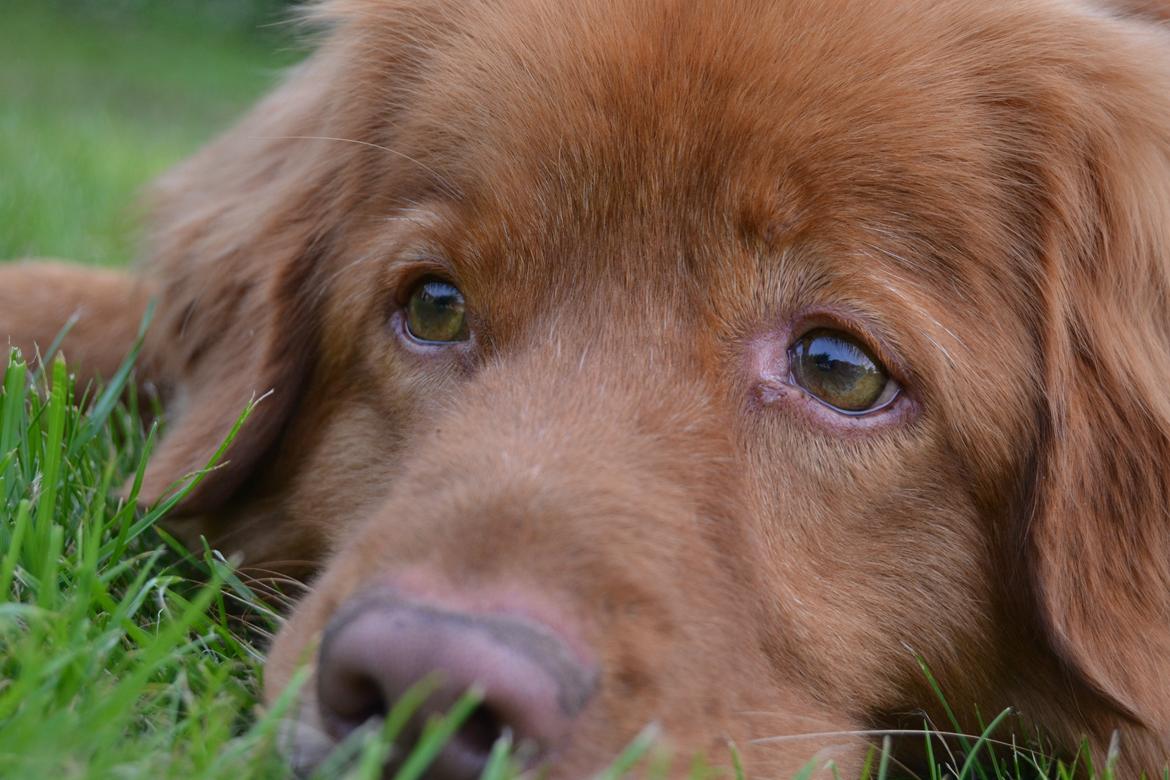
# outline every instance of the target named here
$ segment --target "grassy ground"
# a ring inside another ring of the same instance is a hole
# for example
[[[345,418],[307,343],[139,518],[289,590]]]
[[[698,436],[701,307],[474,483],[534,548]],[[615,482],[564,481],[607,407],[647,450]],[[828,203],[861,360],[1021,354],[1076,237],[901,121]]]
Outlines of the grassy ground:
[[[242,25],[224,26],[209,15],[181,14],[162,5],[139,13],[110,11],[119,3],[55,3],[51,0],[5,0],[0,16],[0,107],[0,259],[31,255],[58,256],[92,263],[121,264],[133,255],[136,193],[149,179],[189,153],[225,125],[274,80],[280,67],[299,57],[278,26],[255,31]]]
[[[167,507],[144,511],[118,496],[118,488],[140,471],[153,441],[131,402],[122,403],[124,375],[102,392],[72,386],[64,366],[54,364],[47,375],[29,372],[18,358],[4,373],[7,355],[0,353],[0,620],[0,778],[278,778],[287,774],[274,746],[283,708],[261,713],[256,706],[263,641],[278,619],[216,555],[189,556],[168,543],[156,526]],[[134,254],[134,193],[153,176],[194,149],[272,83],[278,68],[300,56],[276,31],[256,33],[249,23],[224,24],[222,14],[178,13],[173,3],[138,0],[7,0],[0,18],[0,222],[0,258],[50,254],[93,263],[121,264]],[[940,751],[931,776],[986,780],[1065,776],[1069,772],[1030,752],[1020,751],[999,762],[981,760],[988,742],[976,737],[952,742],[953,753]],[[393,736],[393,716],[381,733],[360,734],[322,777],[376,778]],[[457,719],[437,722],[400,777],[415,779]],[[646,752],[646,743],[637,741],[606,777],[619,777]],[[866,777],[894,777],[898,770],[876,752]],[[487,776],[496,779],[511,775],[503,744]],[[717,776],[696,768],[694,778]]]

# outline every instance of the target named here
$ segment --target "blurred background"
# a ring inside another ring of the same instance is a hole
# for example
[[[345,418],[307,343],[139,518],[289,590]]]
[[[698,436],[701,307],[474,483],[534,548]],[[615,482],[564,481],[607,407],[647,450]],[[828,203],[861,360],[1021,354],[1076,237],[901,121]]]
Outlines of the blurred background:
[[[286,0],[0,0],[0,261],[25,256],[51,256],[105,265],[128,263],[135,251],[140,191],[151,178],[189,154],[229,124],[277,79],[282,69],[305,56],[303,33],[289,22],[291,3]]]

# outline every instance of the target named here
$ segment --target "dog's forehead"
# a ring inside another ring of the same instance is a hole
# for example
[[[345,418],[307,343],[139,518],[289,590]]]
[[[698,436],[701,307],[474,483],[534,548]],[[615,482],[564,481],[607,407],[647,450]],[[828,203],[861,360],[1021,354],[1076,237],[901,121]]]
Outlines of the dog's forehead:
[[[732,324],[815,304],[863,309],[939,340],[979,320],[982,306],[1012,299],[1026,284],[1026,271],[1009,256],[1021,217],[1007,190],[1010,145],[1020,142],[1016,119],[990,107],[993,99],[1010,99],[1009,80],[1028,77],[1015,65],[987,70],[996,45],[1012,40],[1025,21],[966,1],[906,4],[895,0],[726,0],[721,3],[503,0],[451,4],[412,27],[390,12],[361,19],[368,43],[351,50],[369,62],[362,67],[365,103],[377,112],[361,121],[383,130],[369,137],[394,153],[383,157],[385,197],[369,199],[391,210],[447,199],[450,209],[456,274],[480,300],[499,300],[499,321],[520,315],[506,304],[522,288],[556,312],[563,298],[606,308],[601,292],[645,291],[644,318],[647,322],[692,311]]]
[[[953,246],[963,244],[965,226],[989,223],[985,214],[971,215],[972,206],[995,202],[993,132],[980,132],[986,118],[976,97],[977,75],[964,71],[964,52],[978,37],[945,13],[874,0],[768,3],[730,0],[716,4],[666,1],[550,3],[514,0],[500,4],[469,4],[451,34],[431,52],[420,82],[411,88],[406,115],[396,122],[401,147],[472,197],[508,208],[514,218],[644,232],[653,223],[687,226],[729,225],[766,235],[794,233],[814,221],[820,229],[864,223],[873,230],[916,232],[928,218],[932,235]],[[939,29],[906,36],[909,25]]]

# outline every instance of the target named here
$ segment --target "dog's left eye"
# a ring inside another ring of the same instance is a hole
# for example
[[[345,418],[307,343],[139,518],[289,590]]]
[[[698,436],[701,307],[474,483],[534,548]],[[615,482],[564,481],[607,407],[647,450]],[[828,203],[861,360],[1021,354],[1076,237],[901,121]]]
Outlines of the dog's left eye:
[[[900,387],[889,375],[880,362],[856,339],[844,333],[828,329],[817,329],[807,333],[793,343],[789,351],[791,381],[825,404],[842,413],[853,415],[868,413],[885,407],[897,397]]]
[[[411,336],[420,341],[429,342],[453,342],[466,340],[468,336],[465,315],[465,300],[459,289],[449,282],[433,278],[421,280],[413,289],[406,305],[406,326]]]

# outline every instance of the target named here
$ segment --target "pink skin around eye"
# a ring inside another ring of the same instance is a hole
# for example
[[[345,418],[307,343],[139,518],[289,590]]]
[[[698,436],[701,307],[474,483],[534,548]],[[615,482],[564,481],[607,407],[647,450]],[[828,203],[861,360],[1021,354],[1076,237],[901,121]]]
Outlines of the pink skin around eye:
[[[892,428],[910,421],[918,413],[918,406],[903,387],[894,400],[882,408],[866,414],[852,415],[837,411],[792,382],[789,364],[789,349],[795,329],[790,326],[756,336],[747,345],[747,369],[749,373],[751,404],[762,410],[771,409],[793,413],[814,425],[840,435],[862,435]]]

